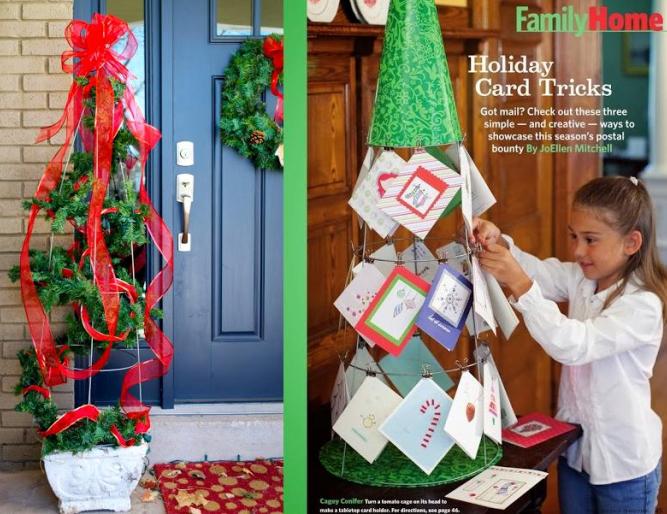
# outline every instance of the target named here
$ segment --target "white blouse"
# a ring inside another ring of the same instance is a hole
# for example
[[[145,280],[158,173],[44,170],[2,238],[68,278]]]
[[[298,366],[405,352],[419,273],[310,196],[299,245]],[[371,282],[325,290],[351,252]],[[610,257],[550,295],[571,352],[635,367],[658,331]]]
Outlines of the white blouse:
[[[553,359],[563,364],[560,384],[557,419],[580,424],[584,435],[565,452],[570,467],[590,474],[590,484],[607,484],[633,479],[649,473],[658,465],[662,452],[662,422],[651,408],[651,392],[649,383],[663,335],[662,303],[656,294],[638,288],[636,284],[628,283],[624,293],[613,301],[609,307],[602,311],[604,301],[614,286],[596,294],[596,282],[585,278],[581,269],[576,263],[565,263],[553,258],[541,260],[517,248],[508,236],[503,236],[509,243],[510,251],[533,281],[532,288],[511,304],[520,312],[531,335]],[[562,314],[555,302],[569,301],[569,318]]]

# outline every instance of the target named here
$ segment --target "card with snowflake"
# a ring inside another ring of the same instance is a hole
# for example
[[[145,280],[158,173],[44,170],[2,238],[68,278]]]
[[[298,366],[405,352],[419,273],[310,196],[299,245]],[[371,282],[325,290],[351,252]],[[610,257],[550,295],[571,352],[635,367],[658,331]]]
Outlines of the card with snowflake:
[[[449,350],[453,350],[457,343],[472,303],[472,285],[466,277],[447,264],[441,264],[436,275],[423,307],[418,316],[416,323],[421,329]]]
[[[339,297],[335,300],[334,305],[353,328],[357,323],[362,315],[369,306],[385,280],[385,276],[372,264],[367,263],[365,265],[343,291]]]
[[[381,210],[421,239],[424,239],[461,188],[462,178],[459,174],[425,151],[417,151],[411,158],[400,170],[399,175],[388,183],[385,192],[377,205]]]
[[[414,322],[426,297],[430,285],[425,281],[401,266],[397,266],[386,280],[370,306],[360,319],[355,328],[367,341],[371,341],[384,349],[392,355],[399,355],[415,330]]]
[[[416,385],[380,427],[379,431],[403,453],[426,473],[430,475],[438,464],[455,444],[454,440],[444,432],[444,426],[453,401],[431,378],[424,378]]]
[[[378,233],[381,237],[385,238],[393,234],[398,227],[397,223],[388,215],[378,208],[378,204],[385,190],[385,184],[397,176],[405,164],[404,160],[393,151],[383,151],[374,161],[371,168],[364,178],[355,189],[348,203],[355,211],[368,225],[371,229]]]
[[[367,461],[373,463],[385,447],[389,440],[377,429],[402,401],[400,396],[376,377],[367,377],[333,426],[333,430]]]

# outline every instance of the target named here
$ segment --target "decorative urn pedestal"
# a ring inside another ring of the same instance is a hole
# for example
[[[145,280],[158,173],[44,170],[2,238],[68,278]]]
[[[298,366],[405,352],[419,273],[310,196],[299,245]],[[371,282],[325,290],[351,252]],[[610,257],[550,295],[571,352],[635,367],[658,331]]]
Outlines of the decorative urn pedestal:
[[[61,452],[52,453],[43,458],[44,467],[50,486],[60,501],[60,514],[76,514],[80,512],[92,510],[109,510],[117,512],[125,512],[131,509],[130,495],[136,487],[144,471],[148,444],[144,443],[140,445],[125,448],[119,447],[97,447],[81,453]]]

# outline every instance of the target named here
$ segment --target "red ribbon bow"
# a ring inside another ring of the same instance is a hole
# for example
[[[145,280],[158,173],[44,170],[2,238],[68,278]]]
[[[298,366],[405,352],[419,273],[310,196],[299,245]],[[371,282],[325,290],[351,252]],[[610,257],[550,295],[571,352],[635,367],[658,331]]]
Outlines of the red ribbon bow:
[[[152,204],[144,185],[143,175],[148,154],[161,137],[159,131],[146,123],[131,88],[127,86],[121,99],[115,100],[111,79],[126,83],[131,75],[124,64],[136,53],[137,42],[126,22],[109,15],[94,14],[90,24],[76,19],[66,27],[65,36],[72,49],[63,53],[61,59],[63,71],[89,79],[85,87],[75,80],[70,89],[63,114],[57,122],[41,130],[37,143],[51,138],[65,126],[66,132],[65,141],[48,164],[35,194],[36,199],[45,200],[61,179],[64,157],[78,127],[87,151],[94,151],[94,177],[88,217],[85,227],[76,228],[85,235],[89,247],[82,252],[90,258],[94,281],[100,292],[107,330],[106,334],[93,328],[83,307],[82,318],[85,328],[94,339],[109,342],[101,358],[87,370],[76,371],[68,370],[58,354],[47,316],[39,299],[30,268],[30,240],[39,209],[36,205],[32,207],[20,259],[22,297],[38,362],[47,386],[53,386],[64,382],[66,376],[78,379],[95,375],[108,360],[112,343],[124,339],[128,333],[116,335],[120,303],[119,293],[124,292],[135,302],[137,295],[133,287],[116,278],[101,223],[101,217],[105,213],[103,205],[110,179],[113,140],[123,122],[138,142],[141,171],[139,202],[147,206],[149,213],[145,221],[153,243],[166,263],[147,287],[144,317],[144,327],[147,342],[155,354],[155,358],[138,363],[128,370],[122,384],[120,403],[129,417],[138,419],[138,433],[150,426],[147,407],[129,393],[131,386],[165,375],[173,356],[173,346],[150,316],[151,311],[170,287],[173,279],[173,237]],[[79,125],[84,112],[84,100],[95,86],[95,137]],[[118,51],[113,49],[126,36],[124,49]],[[68,419],[75,423],[76,414],[86,412],[76,409]],[[49,430],[46,435],[57,432]]]
[[[272,62],[273,68],[271,87],[271,92],[278,98],[274,115],[274,120],[278,123],[283,123],[283,94],[278,88],[279,77],[283,70],[284,62],[283,41],[270,36],[264,39],[263,48],[263,52]]]

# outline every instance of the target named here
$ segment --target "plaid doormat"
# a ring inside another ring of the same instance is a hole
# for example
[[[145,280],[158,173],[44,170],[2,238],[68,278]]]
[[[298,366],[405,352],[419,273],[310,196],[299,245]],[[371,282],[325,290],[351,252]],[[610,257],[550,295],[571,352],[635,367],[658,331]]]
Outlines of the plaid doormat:
[[[162,497],[168,514],[195,514],[218,513],[251,514],[283,514],[283,461],[258,460],[253,461],[183,462],[171,464],[155,464],[154,470]]]

